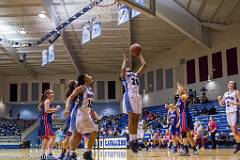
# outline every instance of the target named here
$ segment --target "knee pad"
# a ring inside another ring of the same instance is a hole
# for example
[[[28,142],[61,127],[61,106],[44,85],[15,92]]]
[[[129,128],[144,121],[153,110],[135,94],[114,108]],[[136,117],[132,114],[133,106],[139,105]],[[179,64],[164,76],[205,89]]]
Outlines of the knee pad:
[[[182,134],[181,132],[182,138],[187,138],[187,136],[186,132],[182,132]]]

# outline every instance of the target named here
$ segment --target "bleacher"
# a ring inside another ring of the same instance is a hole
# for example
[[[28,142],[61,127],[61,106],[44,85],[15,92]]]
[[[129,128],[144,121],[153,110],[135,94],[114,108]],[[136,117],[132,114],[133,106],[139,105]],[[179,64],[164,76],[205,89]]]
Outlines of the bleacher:
[[[34,120],[21,120],[9,119],[1,118],[0,121],[0,148],[20,148],[22,142],[21,141],[21,133],[26,129],[33,124]]]
[[[234,137],[232,136],[231,129],[229,128],[227,120],[225,111],[225,107],[221,106],[215,101],[216,102],[212,102],[200,104],[194,104],[189,106],[190,112],[192,116],[194,124],[196,116],[197,118],[201,123],[202,124],[204,129],[207,130],[208,128],[208,124],[210,116],[212,116],[217,124],[218,128],[217,131],[216,138],[220,145],[227,147],[228,145],[231,146],[233,145],[234,141]],[[162,116],[167,113],[167,111],[163,105],[159,106],[156,106],[144,108],[144,110],[152,113],[156,113],[162,115]],[[201,112],[204,107],[208,110],[213,107],[215,107],[217,113],[214,115],[207,115],[199,114],[201,115],[196,115],[196,107]],[[167,129],[162,129],[162,133],[165,134]],[[208,138],[210,142],[210,134]]]

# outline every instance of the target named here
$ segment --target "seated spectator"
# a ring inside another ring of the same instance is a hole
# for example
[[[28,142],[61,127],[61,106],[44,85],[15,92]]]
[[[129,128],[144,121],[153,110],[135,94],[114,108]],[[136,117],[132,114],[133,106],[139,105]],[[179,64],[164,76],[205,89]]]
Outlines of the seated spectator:
[[[195,115],[197,118],[200,114],[200,112],[196,106],[195,111]]]
[[[200,121],[198,119],[194,124],[194,134],[193,132],[194,136],[194,140],[198,148],[201,148],[202,146],[206,147],[208,134],[207,132],[203,127]]]
[[[198,96],[194,97],[193,102],[195,104],[200,103],[200,101],[198,97],[196,97]]]
[[[201,113],[207,115],[209,111],[208,111],[206,107],[204,106]]]
[[[216,109],[213,105],[209,110],[209,115],[213,115],[217,114]]]
[[[192,89],[188,89],[190,90],[188,91],[191,104],[193,104],[194,94],[194,93]]]

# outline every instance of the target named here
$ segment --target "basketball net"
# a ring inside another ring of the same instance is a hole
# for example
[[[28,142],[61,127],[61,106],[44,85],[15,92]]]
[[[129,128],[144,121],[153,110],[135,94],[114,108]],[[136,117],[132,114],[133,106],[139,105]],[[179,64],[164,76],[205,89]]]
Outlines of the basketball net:
[[[102,22],[110,22],[114,20],[114,15],[113,15],[115,8],[116,10],[116,4],[120,1],[118,0],[103,0],[102,2],[96,5],[94,5],[93,11],[95,14],[97,19]],[[91,3],[94,3],[95,0],[90,0]]]

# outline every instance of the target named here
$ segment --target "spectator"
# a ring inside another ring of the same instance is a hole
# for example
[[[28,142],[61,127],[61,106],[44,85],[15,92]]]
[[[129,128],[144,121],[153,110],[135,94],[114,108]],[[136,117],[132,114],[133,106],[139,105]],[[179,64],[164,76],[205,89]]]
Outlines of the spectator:
[[[216,113],[216,109],[213,105],[209,110],[209,115],[215,115]]]
[[[17,112],[17,120],[21,119],[20,118],[20,112]]]
[[[212,149],[216,149],[216,142],[215,135],[217,130],[217,126],[216,122],[215,122],[213,117],[211,115],[210,120],[208,124],[208,128],[209,132],[211,135],[211,139]]]
[[[201,147],[203,143],[203,127],[201,123],[198,119],[196,119],[194,125],[194,140],[198,148],[202,148]]]
[[[204,106],[202,110],[202,114],[203,114],[207,115],[209,111],[208,111],[206,107]]]
[[[204,87],[202,87],[202,89],[200,91],[200,99],[201,103],[205,103],[209,101],[208,100],[206,96],[206,91],[208,90]]]
[[[192,104],[193,104],[193,100],[195,96],[194,97],[194,93],[192,89],[189,89],[189,95],[191,103]]]
[[[9,117],[12,118],[12,111],[13,110],[9,109]]]

